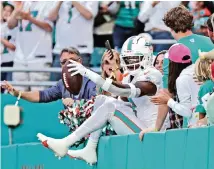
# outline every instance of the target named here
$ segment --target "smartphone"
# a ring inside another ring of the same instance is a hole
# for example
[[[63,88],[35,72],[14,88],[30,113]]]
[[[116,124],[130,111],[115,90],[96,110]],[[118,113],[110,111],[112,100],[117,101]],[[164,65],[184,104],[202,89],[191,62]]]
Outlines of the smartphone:
[[[113,52],[109,42],[109,41],[108,39],[105,43],[105,46],[108,51],[110,51],[111,56],[110,59],[110,60],[113,59]]]

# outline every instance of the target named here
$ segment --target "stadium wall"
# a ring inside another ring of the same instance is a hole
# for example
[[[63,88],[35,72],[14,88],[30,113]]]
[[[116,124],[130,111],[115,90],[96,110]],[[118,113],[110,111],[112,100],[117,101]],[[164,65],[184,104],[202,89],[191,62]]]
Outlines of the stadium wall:
[[[51,151],[45,148],[39,143],[25,143],[28,142],[33,142],[36,138],[36,133],[39,132],[59,138],[67,134],[67,128],[57,122],[57,112],[61,110],[60,105],[62,106],[60,102],[45,104],[33,104],[21,100],[20,105],[24,106],[23,113],[23,124],[16,129],[13,130],[14,145],[7,145],[7,127],[2,128],[2,143],[6,143],[1,147],[2,155],[1,153],[2,169],[93,169],[158,169],[214,169],[214,126],[194,129],[171,130],[166,132],[149,133],[145,135],[143,142],[139,141],[138,135],[102,137],[99,143],[98,150],[98,161],[97,165],[91,167],[81,160],[75,160],[68,157],[58,160]],[[8,103],[13,103],[15,99],[7,95],[2,98],[2,107]],[[29,122],[26,120],[32,120]]]

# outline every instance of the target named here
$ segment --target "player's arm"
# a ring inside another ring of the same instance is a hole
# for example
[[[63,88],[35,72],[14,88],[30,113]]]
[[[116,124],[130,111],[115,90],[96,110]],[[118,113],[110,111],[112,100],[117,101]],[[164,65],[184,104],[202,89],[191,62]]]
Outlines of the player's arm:
[[[20,14],[21,18],[25,20],[28,20],[34,24],[42,29],[43,29],[48,32],[52,32],[52,28],[50,24],[48,22],[44,21],[42,21],[31,16],[30,11],[26,12],[21,11]]]
[[[93,15],[91,11],[90,11],[85,7],[78,2],[76,1],[72,1],[72,5],[76,8],[85,19],[89,20],[93,18]]]
[[[16,47],[6,39],[0,38],[1,43],[7,48],[12,51],[15,51]]]
[[[139,97],[145,95],[153,95],[155,94],[157,89],[155,85],[151,82],[145,81],[139,81],[134,84],[121,84],[117,82],[112,81],[112,79],[106,78],[108,79],[103,79],[101,76],[94,72],[86,68],[82,65],[72,60],[69,61],[72,63],[67,66],[70,67],[69,72],[73,72],[71,74],[71,76],[73,76],[79,73],[83,76],[87,77],[88,78],[94,82],[97,86],[102,88],[104,90],[113,94],[117,96],[128,97]]]
[[[64,1],[61,1],[57,2],[57,3],[55,7],[56,8],[53,8],[50,12],[48,17],[50,21],[53,21],[57,20],[60,8],[63,2]]]
[[[158,113],[156,121],[155,126],[154,128],[148,128],[141,131],[139,135],[140,140],[142,140],[144,136],[145,133],[154,132],[160,131],[163,125],[168,113],[168,108],[167,104],[162,104],[158,106]]]
[[[112,87],[115,87],[115,90],[119,90],[124,89],[129,90],[128,94],[126,95],[131,94],[132,91],[130,90],[136,90],[137,93],[139,89],[139,93],[140,94],[136,93],[136,97],[140,97],[141,96],[146,95],[150,96],[155,95],[155,94],[157,90],[156,85],[151,82],[147,81],[139,81],[134,84],[123,84],[113,81],[112,82]],[[121,94],[117,95],[120,96],[120,95]],[[109,92],[111,92],[110,90]],[[113,94],[115,94],[114,92]],[[137,89],[134,89],[135,88]]]

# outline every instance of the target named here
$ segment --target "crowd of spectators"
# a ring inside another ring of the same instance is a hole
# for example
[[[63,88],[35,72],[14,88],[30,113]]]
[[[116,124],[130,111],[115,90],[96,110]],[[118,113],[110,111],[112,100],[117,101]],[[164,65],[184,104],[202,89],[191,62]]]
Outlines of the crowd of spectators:
[[[157,56],[153,56],[153,66],[160,71],[163,76],[162,80],[163,84],[162,89],[149,99],[152,103],[158,106],[157,118],[154,126],[150,126],[140,132],[140,140],[146,132],[150,132],[159,131],[168,119],[168,129],[192,127],[196,127],[210,124],[214,124],[213,114],[214,82],[214,25],[213,2],[198,1],[196,2],[181,2],[147,1],[143,2],[127,1],[105,3],[89,2],[30,2],[8,2],[3,4],[1,46],[2,58],[11,58],[3,62],[1,66],[9,66],[29,68],[34,67],[42,69],[48,67],[59,67],[64,65],[66,61],[70,59],[78,62],[86,67],[90,67],[90,57],[94,49],[93,34],[94,23],[98,24],[97,16],[105,20],[98,22],[105,23],[107,14],[115,17],[112,37],[114,46],[113,55],[116,57],[114,61],[109,60],[109,53],[105,52],[101,60],[102,78],[111,77],[111,72],[115,72],[113,81],[121,82],[121,78],[125,77],[124,72],[119,69],[120,61],[119,52],[125,40],[131,36],[140,34],[146,41],[150,41],[158,39],[174,39],[178,42],[172,45],[164,44],[157,44],[153,45],[153,51],[158,52]],[[74,100],[84,99],[88,99],[98,94],[96,86],[93,82],[86,78],[79,95],[73,95],[67,91],[63,85],[62,80],[55,74],[51,75],[52,80],[58,81],[57,85],[47,89],[36,88],[31,88],[32,92],[25,92],[27,89],[19,87],[15,88],[6,81],[2,87],[16,97],[22,89],[22,98],[34,102],[48,102],[60,99],[68,99],[63,102],[65,106],[72,106]],[[13,80],[18,81],[47,81],[51,76],[47,73],[23,73],[13,72]],[[52,33],[55,24],[56,40],[54,47],[52,49]],[[4,74],[2,80],[11,80],[9,74]],[[102,95],[106,95],[110,97],[116,97],[108,93],[101,92]],[[99,15],[105,15],[104,19]]]
[[[6,1],[1,3],[2,12],[1,15],[1,67],[28,68],[37,68],[42,69],[50,67],[60,67],[60,53],[62,49],[71,46],[77,48],[80,52],[83,59],[83,65],[90,67],[91,54],[93,53],[94,45],[93,30],[98,28],[110,22],[115,22],[111,25],[103,28],[112,31],[112,39],[114,48],[119,51],[123,43],[128,37],[142,33],[148,33],[151,39],[174,39],[170,32],[170,28],[163,21],[164,14],[172,8],[184,4],[190,10],[194,17],[194,26],[192,30],[194,33],[201,34],[208,36],[206,21],[210,15],[214,12],[214,7],[213,2],[206,1],[176,2],[152,1],[147,1],[143,2],[137,1],[105,2],[62,2],[36,2]],[[1,77],[1,81],[5,80],[12,81],[58,81],[61,77],[60,73],[47,73],[21,72],[7,73],[3,72]],[[154,52],[159,52],[163,50],[168,50],[171,44],[154,44]],[[21,90],[42,89],[45,87],[27,87],[19,86]]]

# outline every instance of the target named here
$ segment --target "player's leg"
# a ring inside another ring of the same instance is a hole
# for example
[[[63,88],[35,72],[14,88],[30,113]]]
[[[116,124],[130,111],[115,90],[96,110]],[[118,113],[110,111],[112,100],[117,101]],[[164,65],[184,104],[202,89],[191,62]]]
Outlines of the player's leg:
[[[113,114],[113,113],[115,109],[113,102],[106,102],[101,105],[101,106],[97,108],[92,116],[88,119],[75,131],[73,133],[62,139],[54,139],[41,134],[42,133],[38,133],[37,136],[42,142],[45,146],[53,150],[57,155],[62,157],[62,156],[66,155],[69,147],[73,145],[76,141],[78,141],[82,138],[91,133],[95,131],[103,128],[106,124],[109,119],[110,115]]]
[[[124,135],[138,133],[145,127],[142,123],[135,115],[131,107],[126,105],[122,104],[119,104],[116,106],[118,110],[115,110],[114,112],[109,119],[109,121],[112,126],[116,132],[116,133],[120,135]],[[97,162],[97,157],[96,150],[101,131],[99,130],[97,131],[92,133],[86,146],[86,147],[80,150],[68,150],[68,155],[75,158],[79,158],[84,160],[88,163],[90,163],[92,164]]]
[[[38,135],[39,139],[43,142],[59,156],[65,156],[67,152],[69,147],[82,138],[90,133],[91,133],[99,129],[101,129],[105,126],[107,122],[111,122],[110,123],[118,134],[128,134],[138,132],[144,127],[140,121],[134,114],[131,110],[133,110],[129,107],[130,112],[126,113],[122,113],[123,115],[119,113],[114,113],[116,109],[117,105],[114,103],[118,101],[115,99],[109,98],[111,99],[106,99],[106,100],[95,112],[92,116],[88,119],[74,132],[68,136],[62,139],[53,139],[45,136],[39,133]],[[123,106],[127,108],[128,110],[128,106]]]

